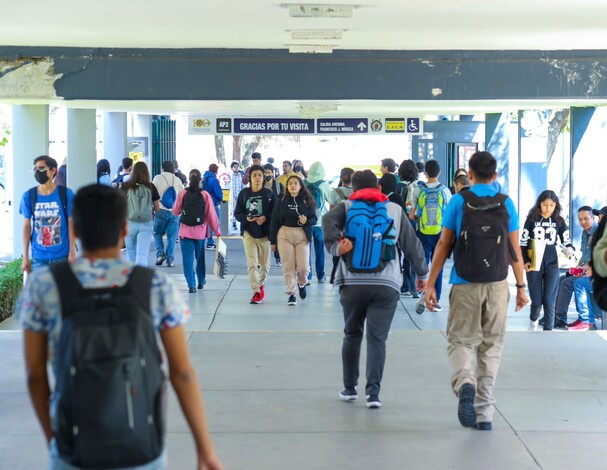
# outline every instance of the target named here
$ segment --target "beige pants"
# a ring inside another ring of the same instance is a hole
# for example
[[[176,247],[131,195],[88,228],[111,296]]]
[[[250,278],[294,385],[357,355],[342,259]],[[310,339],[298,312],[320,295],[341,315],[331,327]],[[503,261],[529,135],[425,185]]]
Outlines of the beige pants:
[[[298,227],[288,227],[284,226],[279,229],[277,236],[277,244],[281,259],[287,294],[292,295],[295,293],[297,283],[302,286],[306,284],[308,275],[310,271],[309,262],[309,242],[303,229]]]
[[[449,296],[450,305],[447,329],[448,349],[448,357],[455,372],[450,382],[456,395],[463,384],[468,383],[475,385],[477,390],[475,404],[478,422],[491,422],[493,418],[495,401],[492,394],[501,359],[505,334],[509,293],[507,281],[489,283],[476,283],[453,285]],[[474,368],[476,356],[476,371]]]
[[[243,242],[250,283],[254,292],[260,292],[260,286],[264,285],[270,268],[270,243],[268,237],[260,238],[253,238],[245,229],[243,237]]]

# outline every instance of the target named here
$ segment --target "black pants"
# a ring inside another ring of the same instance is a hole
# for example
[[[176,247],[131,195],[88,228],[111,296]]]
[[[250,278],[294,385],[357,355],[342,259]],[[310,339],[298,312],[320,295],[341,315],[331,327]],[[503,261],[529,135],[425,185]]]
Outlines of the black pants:
[[[530,315],[530,320],[534,321],[538,320],[542,306],[544,311],[544,330],[552,330],[554,325],[555,317],[555,308],[559,284],[559,271],[557,263],[551,263],[547,265],[542,265],[539,271],[530,271],[526,273],[527,276],[528,288],[531,300]]]

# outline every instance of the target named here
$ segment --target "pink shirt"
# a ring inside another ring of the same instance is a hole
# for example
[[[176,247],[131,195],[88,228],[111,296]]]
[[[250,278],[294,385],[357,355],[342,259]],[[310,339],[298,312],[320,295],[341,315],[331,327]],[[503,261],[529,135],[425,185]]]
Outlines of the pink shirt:
[[[201,194],[205,202],[205,221],[203,224],[195,226],[190,226],[180,223],[179,234],[180,237],[198,240],[209,238],[209,224],[216,236],[221,236],[220,226],[212,199],[209,193],[203,190]],[[181,190],[179,193],[172,209],[173,214],[179,216],[181,213],[182,203],[186,190]]]

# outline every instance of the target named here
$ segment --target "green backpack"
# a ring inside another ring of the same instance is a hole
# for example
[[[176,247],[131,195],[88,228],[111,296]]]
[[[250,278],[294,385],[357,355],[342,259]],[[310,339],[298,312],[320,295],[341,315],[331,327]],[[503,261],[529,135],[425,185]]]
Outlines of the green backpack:
[[[417,204],[416,215],[419,226],[419,230],[422,234],[429,235],[436,235],[440,233],[442,228],[443,213],[446,207],[444,194],[443,193],[444,185],[440,184],[434,188],[430,188],[424,183],[420,181],[421,192],[418,198]]]

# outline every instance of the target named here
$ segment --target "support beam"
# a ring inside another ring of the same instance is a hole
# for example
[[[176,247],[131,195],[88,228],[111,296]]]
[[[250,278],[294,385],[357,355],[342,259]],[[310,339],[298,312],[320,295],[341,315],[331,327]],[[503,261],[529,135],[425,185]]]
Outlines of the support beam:
[[[67,109],[67,134],[68,140],[67,144],[68,154],[67,177],[67,184],[75,193],[81,187],[96,182],[96,111],[93,109]]]
[[[13,214],[13,257],[23,256],[23,243],[22,239],[23,217],[18,211],[24,194],[30,187],[37,185],[32,173],[33,160],[38,156],[48,154],[49,146],[49,110],[47,105],[24,105],[22,106],[13,106],[13,127],[12,138],[13,142],[12,189],[11,199],[14,205]]]

